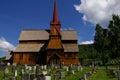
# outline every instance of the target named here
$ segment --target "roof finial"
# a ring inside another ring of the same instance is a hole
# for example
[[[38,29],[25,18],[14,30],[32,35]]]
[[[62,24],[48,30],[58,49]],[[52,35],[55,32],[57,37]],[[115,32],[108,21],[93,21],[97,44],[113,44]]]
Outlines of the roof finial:
[[[53,22],[58,22],[59,21],[58,18],[58,13],[57,9],[56,0],[54,0],[54,9],[53,18]]]

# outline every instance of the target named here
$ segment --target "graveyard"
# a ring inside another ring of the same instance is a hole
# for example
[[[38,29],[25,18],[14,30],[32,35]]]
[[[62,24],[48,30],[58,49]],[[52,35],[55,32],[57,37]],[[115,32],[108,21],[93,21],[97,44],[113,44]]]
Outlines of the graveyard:
[[[27,64],[23,65],[12,65],[8,64],[6,65],[1,65],[0,68],[0,80],[120,80],[120,75],[119,68],[112,67],[96,66],[82,66],[78,64],[79,65],[71,65],[73,64],[69,65],[25,65]]]

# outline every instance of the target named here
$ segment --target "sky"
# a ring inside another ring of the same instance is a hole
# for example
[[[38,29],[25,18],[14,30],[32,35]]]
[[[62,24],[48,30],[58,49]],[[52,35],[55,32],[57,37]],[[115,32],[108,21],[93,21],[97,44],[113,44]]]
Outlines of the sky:
[[[50,29],[50,20],[52,20],[53,14],[54,0],[0,0],[0,57],[4,56],[7,54],[8,50],[14,50],[18,44],[19,42],[19,37],[22,30],[27,29]],[[116,14],[120,15],[120,1],[118,0],[56,0],[57,2],[57,4],[59,19],[61,22],[61,29],[64,30],[75,30],[77,31],[78,39],[78,44],[91,44],[94,42],[95,26],[98,23],[104,27],[102,28],[107,28],[107,26],[109,22],[112,18],[112,14]]]

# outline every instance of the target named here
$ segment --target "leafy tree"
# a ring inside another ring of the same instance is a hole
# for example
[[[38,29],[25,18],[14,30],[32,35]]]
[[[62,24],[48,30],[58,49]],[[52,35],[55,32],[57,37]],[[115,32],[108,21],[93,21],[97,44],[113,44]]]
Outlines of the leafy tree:
[[[101,53],[101,61],[102,59],[104,66],[106,62],[107,64],[107,62],[110,58],[113,59],[120,58],[120,17],[116,15],[113,15],[112,20],[111,20],[107,29],[101,28],[103,27],[98,24],[96,26],[96,31],[94,39],[94,45],[96,46],[94,46],[96,50],[100,53]]]
[[[109,34],[110,46],[111,56],[112,58],[116,58],[119,57],[120,59],[120,17],[116,15],[113,15],[113,20],[110,21],[109,28]]]

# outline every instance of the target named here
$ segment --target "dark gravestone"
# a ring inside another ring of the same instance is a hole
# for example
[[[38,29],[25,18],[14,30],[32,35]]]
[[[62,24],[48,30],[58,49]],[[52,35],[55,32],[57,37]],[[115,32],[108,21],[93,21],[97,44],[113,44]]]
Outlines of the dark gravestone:
[[[120,70],[118,73],[118,80],[120,80]]]
[[[60,77],[63,78],[65,77],[65,72],[61,72]]]
[[[40,80],[41,76],[41,74],[37,74],[37,76],[36,74],[37,80]]]
[[[59,80],[59,78],[60,78],[58,74],[54,74],[54,80]]]
[[[30,80],[32,80],[36,78],[35,74],[33,73],[31,74],[30,75]]]
[[[36,74],[38,74],[40,70],[39,69],[39,65],[36,65]]]
[[[17,80],[16,77],[12,77],[12,80]]]
[[[24,79],[22,80],[29,80],[29,74],[27,73],[25,73],[23,77]]]
[[[45,76],[42,74],[38,74],[36,78],[38,79],[36,80],[45,80]]]
[[[40,78],[40,80],[45,80],[45,76],[43,75],[41,75]]]
[[[79,80],[84,80],[84,78],[79,78]]]

